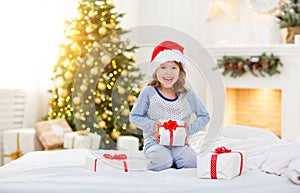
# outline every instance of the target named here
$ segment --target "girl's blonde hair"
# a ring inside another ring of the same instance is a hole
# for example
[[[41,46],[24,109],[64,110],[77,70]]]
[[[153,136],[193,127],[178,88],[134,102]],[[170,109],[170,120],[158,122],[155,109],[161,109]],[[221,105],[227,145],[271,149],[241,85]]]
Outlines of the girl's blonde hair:
[[[173,86],[174,91],[178,94],[179,93],[185,93],[187,92],[187,88],[186,90],[185,86],[186,72],[183,67],[181,63],[179,62],[173,61],[176,63],[180,70],[179,75],[179,77],[175,84]],[[148,84],[148,86],[158,87],[161,86],[160,82],[158,80],[155,72],[152,77],[153,78]]]

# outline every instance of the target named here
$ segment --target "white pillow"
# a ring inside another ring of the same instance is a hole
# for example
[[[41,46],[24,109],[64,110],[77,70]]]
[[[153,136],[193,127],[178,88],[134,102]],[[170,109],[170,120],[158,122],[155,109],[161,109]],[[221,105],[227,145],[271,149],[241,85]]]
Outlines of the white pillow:
[[[220,135],[225,137],[237,139],[241,139],[256,138],[272,140],[277,140],[279,139],[274,133],[267,129],[258,128],[249,126],[237,125],[230,125],[222,128],[221,131]]]

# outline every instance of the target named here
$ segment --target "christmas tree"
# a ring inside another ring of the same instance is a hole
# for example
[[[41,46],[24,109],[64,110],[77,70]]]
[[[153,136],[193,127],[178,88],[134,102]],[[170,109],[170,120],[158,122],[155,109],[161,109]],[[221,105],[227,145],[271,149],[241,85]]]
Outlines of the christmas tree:
[[[87,130],[98,133],[101,137],[101,143],[100,147],[104,149],[114,149],[116,140],[119,135],[132,135],[137,136],[140,140],[140,147],[142,143],[141,131],[131,124],[129,122],[128,116],[134,102],[140,91],[140,87],[139,83],[143,76],[139,71],[139,68],[132,65],[135,61],[134,54],[137,47],[128,47],[129,40],[122,40],[122,34],[127,33],[127,31],[119,27],[119,20],[125,14],[118,14],[113,12],[114,6],[110,0],[78,0],[78,14],[76,18],[66,21],[65,34],[65,41],[61,44],[58,60],[54,67],[52,79],[55,87],[48,91],[54,95],[49,101],[50,108],[48,114],[44,119],[49,120],[57,118],[62,118],[66,119],[73,130]]]

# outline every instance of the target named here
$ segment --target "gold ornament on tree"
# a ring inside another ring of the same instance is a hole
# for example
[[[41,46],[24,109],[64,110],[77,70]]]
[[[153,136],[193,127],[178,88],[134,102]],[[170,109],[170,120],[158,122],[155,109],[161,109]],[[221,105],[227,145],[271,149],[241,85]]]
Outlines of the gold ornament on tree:
[[[68,71],[64,74],[64,78],[68,80],[72,79],[74,76],[72,72]]]
[[[99,128],[104,128],[104,130],[107,126],[106,127],[106,122],[104,121],[100,121],[99,126],[101,127]]]
[[[107,119],[108,115],[105,113],[103,113],[102,116],[103,119]]]
[[[121,133],[119,133],[121,132],[115,129],[114,128],[111,134],[111,137],[115,140],[119,137]]]
[[[63,88],[58,88],[58,96],[62,98],[63,98],[67,97],[69,93],[67,89]]]
[[[80,89],[82,92],[86,92],[88,88],[86,85],[82,85],[81,84]]]
[[[58,101],[58,106],[60,107],[64,107],[65,103],[65,102],[64,98],[59,98]]]
[[[121,76],[126,77],[128,76],[128,71],[127,70],[123,70],[121,73]]]
[[[105,90],[106,89],[106,85],[104,83],[100,82],[99,82],[97,86],[98,89],[101,90]]]
[[[104,27],[100,27],[98,31],[99,34],[103,36],[105,36],[107,33],[107,29]]]
[[[79,105],[81,103],[81,99],[79,97],[75,97],[74,99],[73,97],[73,102],[75,105]]]
[[[95,59],[93,58],[95,57],[90,56],[91,55],[87,55],[89,56],[87,60],[86,63],[87,66],[92,66]]]
[[[87,33],[90,33],[94,31],[94,30],[93,26],[87,26],[85,30]]]
[[[97,71],[99,71],[98,67],[95,67],[91,69],[90,73],[95,76],[99,74],[99,72]]]
[[[134,95],[129,95],[128,98],[129,103],[130,102],[134,102],[136,98]]]
[[[125,109],[122,111],[122,115],[125,116],[129,116],[130,110],[129,109]]]
[[[80,120],[81,116],[82,115],[78,112],[76,112],[74,116],[77,120]]]
[[[101,100],[98,96],[96,99],[95,97],[95,102],[96,104],[100,104],[101,102]]]
[[[126,92],[125,88],[121,87],[119,88],[118,89],[118,93],[122,95],[125,94],[125,90]]]

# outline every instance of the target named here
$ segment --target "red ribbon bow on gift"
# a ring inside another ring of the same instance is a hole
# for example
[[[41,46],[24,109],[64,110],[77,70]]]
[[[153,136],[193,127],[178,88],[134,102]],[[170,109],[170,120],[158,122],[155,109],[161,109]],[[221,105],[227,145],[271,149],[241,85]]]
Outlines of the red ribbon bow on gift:
[[[219,154],[222,153],[230,153],[231,151],[231,149],[227,149],[227,148],[223,146],[221,147],[216,148],[214,152]]]
[[[103,154],[103,157],[107,159],[116,160],[123,161],[124,169],[125,172],[128,172],[127,162],[125,161],[127,158],[128,157],[124,154],[113,154],[115,155],[107,154]],[[96,173],[97,165],[97,161],[102,158],[96,158],[95,161],[94,166],[94,170]]]
[[[179,126],[178,125],[176,121],[169,120],[168,122],[164,122],[163,125],[163,127],[167,130],[177,130],[175,129]]]
[[[103,157],[107,159],[116,160],[124,160],[123,163],[124,167],[124,171],[127,172],[128,172],[127,162],[125,161],[127,158],[128,157],[124,154],[114,154],[113,156],[109,154],[103,154]]]
[[[164,122],[163,124],[163,128],[164,126],[165,130],[169,130],[170,134],[170,144],[168,145],[172,146],[173,144],[173,130],[177,130],[175,129],[179,126],[178,125],[176,121],[169,120],[168,122]]]
[[[217,170],[216,172],[217,158],[218,154],[227,153],[239,153],[241,157],[240,167],[240,171],[238,175],[241,175],[242,174],[243,164],[243,154],[240,152],[234,152],[230,149],[225,148],[227,147],[221,146],[223,147],[219,147],[215,149],[214,153],[216,153],[211,156],[211,178],[213,179],[217,179]]]
[[[124,154],[113,154],[115,155],[107,154],[103,154],[103,157],[107,159],[116,160],[126,160],[127,158],[128,157]]]

